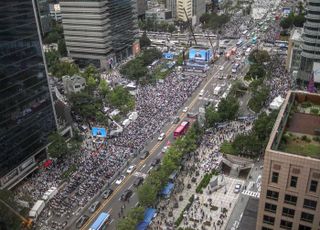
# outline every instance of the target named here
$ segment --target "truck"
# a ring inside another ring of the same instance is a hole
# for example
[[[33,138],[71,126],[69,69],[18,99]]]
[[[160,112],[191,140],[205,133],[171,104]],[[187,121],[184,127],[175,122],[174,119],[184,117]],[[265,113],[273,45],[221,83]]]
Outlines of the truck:
[[[35,220],[35,218],[36,220],[44,208],[45,206],[45,201],[43,200],[38,200],[34,205],[30,211],[29,212],[29,217]]]
[[[216,86],[213,93],[215,94],[213,95],[219,95],[221,90],[221,87],[220,86]]]

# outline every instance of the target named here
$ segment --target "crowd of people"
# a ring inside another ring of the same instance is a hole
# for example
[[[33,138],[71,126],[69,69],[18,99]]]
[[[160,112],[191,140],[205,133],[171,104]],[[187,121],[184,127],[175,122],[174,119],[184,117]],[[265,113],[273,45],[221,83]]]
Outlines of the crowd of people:
[[[49,202],[36,223],[40,226],[47,226],[46,220],[52,215],[55,215],[50,224],[50,229],[59,229],[63,227],[68,220],[80,207],[84,207],[105,185],[111,182],[111,178],[118,175],[123,167],[127,167],[127,161],[134,152],[142,150],[149,139],[160,133],[163,126],[177,111],[200,84],[204,77],[197,75],[192,75],[184,76],[183,79],[175,73],[171,73],[163,82],[152,85],[138,86],[136,96],[136,111],[138,115],[137,119],[129,124],[118,137],[108,140],[107,144],[94,145],[89,133],[83,144],[81,152],[77,156],[73,156],[61,161],[54,162],[50,167],[42,170],[35,174],[21,186],[16,191],[16,197],[20,199],[25,199],[24,194],[30,194],[31,203],[42,198],[43,194],[52,186],[59,187],[59,192]],[[109,80],[118,80],[117,77],[108,76]],[[67,177],[66,174],[71,168],[75,169]]]

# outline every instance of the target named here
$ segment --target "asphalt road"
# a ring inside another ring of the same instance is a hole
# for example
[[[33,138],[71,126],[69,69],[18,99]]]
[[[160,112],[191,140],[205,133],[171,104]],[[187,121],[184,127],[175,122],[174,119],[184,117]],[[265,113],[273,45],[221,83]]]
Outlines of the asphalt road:
[[[157,141],[158,136],[154,137],[154,140],[149,143],[146,149],[149,150],[150,154],[146,159],[142,160],[138,157],[133,160],[130,165],[136,165],[135,171],[128,176],[124,171],[122,175],[127,175],[124,181],[118,186],[114,183],[110,186],[114,191],[112,195],[108,199],[104,200],[100,196],[96,199],[101,201],[101,206],[92,214],[86,210],[82,213],[90,216],[89,220],[84,225],[81,229],[88,229],[97,217],[102,211],[107,211],[111,216],[111,222],[108,227],[110,229],[115,229],[116,224],[121,208],[125,204],[124,214],[132,207],[138,204],[138,200],[136,192],[136,188],[133,187],[133,183],[138,176],[146,177],[151,168],[150,164],[154,158],[162,158],[163,154],[161,152],[162,148],[166,145],[168,141],[173,142],[173,132],[179,124],[175,124],[169,123],[161,130],[167,134],[163,141]],[[199,108],[203,106],[206,100],[216,100],[221,97],[221,93],[222,95],[229,85],[231,80],[227,79],[217,79],[220,74],[226,75],[231,73],[232,63],[223,59],[221,59],[208,71],[207,76],[202,83],[189,99],[182,107],[183,108],[187,106],[189,108],[189,112],[195,113],[199,112]],[[124,202],[120,201],[121,194],[128,189],[135,191],[130,198],[130,202]],[[218,85],[223,85],[220,96],[213,95],[213,89]],[[183,113],[181,109],[178,113],[181,121],[187,118],[187,114]],[[203,89],[205,94],[199,98],[199,92]],[[220,70],[220,66],[224,66],[223,70]],[[75,224],[71,229],[76,229]],[[193,72],[188,74],[194,74]]]

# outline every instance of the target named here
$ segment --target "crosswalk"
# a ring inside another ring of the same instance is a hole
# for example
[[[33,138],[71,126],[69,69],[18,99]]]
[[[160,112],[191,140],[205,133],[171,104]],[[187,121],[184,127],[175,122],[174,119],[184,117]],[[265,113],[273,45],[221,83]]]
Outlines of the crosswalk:
[[[260,198],[260,192],[255,192],[247,190],[243,190],[242,193],[242,194],[250,196],[257,198]]]

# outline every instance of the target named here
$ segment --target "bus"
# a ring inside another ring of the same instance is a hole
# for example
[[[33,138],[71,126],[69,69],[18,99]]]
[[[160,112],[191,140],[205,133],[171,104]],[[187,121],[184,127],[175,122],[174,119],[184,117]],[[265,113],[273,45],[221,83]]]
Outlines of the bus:
[[[108,224],[109,224],[110,214],[105,212],[102,212],[91,226],[89,229],[90,230],[105,230]]]
[[[236,44],[237,47],[241,47],[243,44],[243,40],[239,40]]]
[[[190,125],[189,121],[183,121],[176,129],[174,132],[174,137],[175,139],[184,135],[187,131],[189,127],[189,123]]]

